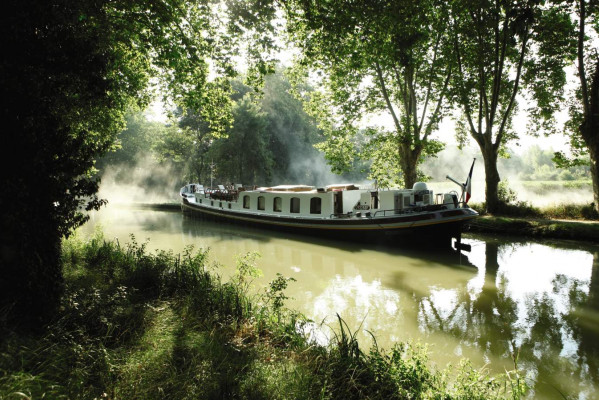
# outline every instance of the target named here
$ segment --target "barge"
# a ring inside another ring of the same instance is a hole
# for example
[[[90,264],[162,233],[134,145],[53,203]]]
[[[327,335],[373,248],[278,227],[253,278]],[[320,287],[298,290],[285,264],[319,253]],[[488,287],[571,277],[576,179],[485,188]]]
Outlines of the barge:
[[[477,217],[478,213],[467,205],[470,177],[465,184],[459,184],[462,189],[461,196],[455,190],[447,193],[433,193],[424,182],[418,182],[410,189],[381,189],[363,188],[354,184],[339,184],[320,187],[301,185],[284,185],[269,187],[244,187],[240,185],[219,185],[213,188],[205,188],[198,183],[185,185],[180,191],[182,211],[193,215],[255,226],[282,230],[311,235],[322,235],[332,238],[368,241],[394,240],[428,246],[436,244],[445,245],[455,238],[457,248],[461,246],[460,241],[463,223]]]

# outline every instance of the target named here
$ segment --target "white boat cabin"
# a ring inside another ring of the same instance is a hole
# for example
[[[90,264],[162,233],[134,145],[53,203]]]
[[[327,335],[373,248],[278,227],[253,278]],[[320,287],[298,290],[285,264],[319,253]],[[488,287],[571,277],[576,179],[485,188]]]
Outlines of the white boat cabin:
[[[221,186],[217,189],[205,189],[202,185],[190,184],[181,189],[181,195],[189,201],[205,207],[253,214],[270,215],[278,215],[290,217],[315,218],[386,217],[395,214],[402,214],[407,212],[430,211],[437,209],[451,209],[459,207],[458,196],[456,192],[433,195],[433,191],[428,189],[426,183],[417,182],[412,189],[361,189],[353,184],[343,184],[331,185],[321,188],[303,185],[285,185],[270,187],[253,188],[245,191],[241,185]]]

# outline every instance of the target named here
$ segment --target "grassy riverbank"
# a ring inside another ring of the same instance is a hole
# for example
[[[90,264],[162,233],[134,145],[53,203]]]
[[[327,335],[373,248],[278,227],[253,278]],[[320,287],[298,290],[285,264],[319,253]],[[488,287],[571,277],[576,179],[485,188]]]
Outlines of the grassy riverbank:
[[[585,241],[599,243],[599,222],[589,222],[570,220],[557,220],[533,218],[521,218],[505,216],[498,216],[484,215],[469,223],[469,232],[491,233],[514,236],[539,238],[572,240]]]
[[[484,205],[474,203],[472,207],[480,213],[480,217],[469,223],[469,231],[483,233],[494,233],[515,236],[556,239],[579,240],[599,243],[599,225],[598,216],[593,205],[569,205],[563,204],[546,207],[535,207],[525,202],[504,205],[498,214],[490,215],[484,213]]]
[[[98,237],[85,243],[72,239],[64,244],[63,257],[66,289],[59,314],[41,333],[23,334],[16,331],[0,332],[0,399],[38,398],[127,399],[201,398],[206,399],[236,398],[251,399],[375,399],[414,398],[479,399],[521,398],[525,389],[524,380],[515,372],[491,379],[484,371],[474,370],[466,360],[458,368],[436,369],[429,363],[423,346],[404,343],[386,351],[375,347],[367,351],[361,349],[352,330],[340,318],[336,336],[328,346],[311,343],[301,332],[301,327],[309,326],[305,318],[284,308],[285,288],[290,281],[279,275],[263,293],[251,294],[250,284],[257,271],[252,253],[238,258],[237,273],[227,282],[223,282],[208,261],[208,253],[187,251],[180,256],[165,251],[150,255],[143,245],[135,244],[124,247]]]

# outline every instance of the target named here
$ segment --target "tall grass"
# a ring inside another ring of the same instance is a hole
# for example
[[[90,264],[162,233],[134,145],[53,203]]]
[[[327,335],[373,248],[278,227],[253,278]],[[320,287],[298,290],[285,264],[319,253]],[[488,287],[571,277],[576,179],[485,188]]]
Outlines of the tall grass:
[[[433,369],[429,363],[425,347],[406,343],[399,344],[387,352],[374,345],[367,353],[359,344],[355,333],[339,316],[337,332],[330,344],[325,346],[309,342],[295,327],[307,322],[302,316],[285,308],[285,289],[292,280],[278,275],[263,292],[251,291],[251,282],[259,273],[256,263],[257,254],[251,253],[237,258],[237,273],[224,283],[209,262],[208,251],[188,248],[181,255],[160,251],[150,255],[146,243],[138,244],[134,237],[126,246],[107,241],[99,235],[87,242],[74,239],[65,242],[62,252],[66,287],[60,312],[42,334],[21,334],[9,331],[0,333],[0,398],[138,399],[189,398],[299,399],[510,398],[522,398],[525,389],[517,369],[512,375],[492,378],[464,362],[458,375]]]
[[[501,203],[498,210],[495,214],[512,217],[535,218],[572,220],[583,220],[594,221],[599,220],[599,213],[596,211],[594,203],[588,204],[556,204],[548,206],[538,207],[523,201],[518,201],[510,203]],[[473,203],[469,205],[482,215],[486,214],[486,203]]]
[[[407,342],[397,344],[387,351],[379,348],[374,337],[373,344],[369,351],[363,351],[357,340],[357,331],[352,331],[345,321],[338,316],[339,329],[328,349],[319,355],[317,373],[321,380],[317,386],[321,390],[320,397],[330,399],[482,399],[519,399],[525,396],[527,387],[515,363],[515,369],[500,377],[492,377],[484,370],[475,369],[468,360],[463,360],[457,369],[450,366],[442,370],[437,370],[431,367],[426,346]]]

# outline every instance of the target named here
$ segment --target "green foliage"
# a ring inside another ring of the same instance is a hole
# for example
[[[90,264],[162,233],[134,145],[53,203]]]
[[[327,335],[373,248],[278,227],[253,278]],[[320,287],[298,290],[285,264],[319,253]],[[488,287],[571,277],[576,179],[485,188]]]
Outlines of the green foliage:
[[[517,369],[508,373],[504,377],[492,378],[483,370],[476,370],[466,359],[462,362],[456,375],[451,365],[444,372],[431,369],[426,347],[420,344],[400,343],[388,351],[381,350],[374,344],[368,353],[361,351],[356,336],[356,332],[352,332],[343,319],[339,318],[339,331],[336,335],[328,355],[324,356],[317,371],[325,381],[319,398],[342,399],[403,399],[407,398],[426,399],[436,398],[457,399],[519,399],[524,397],[527,389],[525,383]]]
[[[291,277],[287,278],[278,272],[275,279],[269,283],[269,286],[265,294],[265,304],[274,311],[278,313],[280,312],[286,300],[289,299],[284,293],[285,290],[290,282],[295,282],[296,280]]]
[[[252,252],[241,256],[236,256],[236,270],[233,278],[233,282],[240,292],[248,292],[253,279],[257,278],[263,275],[261,270],[256,266],[255,261],[260,255],[256,252]]]
[[[495,215],[501,215],[517,217],[528,217],[537,218],[542,217],[542,213],[540,209],[525,201],[517,201],[517,193],[509,185],[509,181],[505,180],[499,183],[498,188],[498,198],[499,202],[495,210],[492,214]],[[473,203],[469,205],[481,215],[487,214],[487,208],[485,203],[479,204]]]
[[[61,287],[58,242],[87,219],[85,210],[98,209],[105,202],[97,198],[98,181],[93,178],[94,160],[113,148],[117,135],[124,127],[126,111],[133,105],[146,106],[151,98],[150,81],[159,82],[167,95],[184,108],[199,109],[214,130],[224,130],[230,119],[229,80],[218,78],[208,80],[210,60],[217,75],[233,73],[227,56],[233,49],[228,33],[219,29],[216,6],[209,2],[186,3],[179,0],[155,1],[71,1],[57,0],[45,2],[33,1],[10,1],[10,12],[3,14],[0,31],[8,51],[0,64],[0,80],[3,97],[11,100],[1,111],[6,127],[5,144],[2,148],[2,196],[0,200],[4,210],[0,222],[3,242],[8,250],[2,252],[2,273],[11,278],[2,280],[0,288],[0,308],[9,315],[35,326],[51,315],[57,304]]]
[[[433,155],[440,150],[438,143],[429,142],[431,133],[435,131],[445,112],[448,79],[451,74],[451,63],[447,50],[447,12],[445,3],[432,1],[386,3],[382,2],[367,3],[338,0],[325,3],[294,1],[286,3],[289,33],[292,40],[303,52],[296,66],[294,82],[302,82],[311,70],[318,73],[320,89],[310,94],[297,89],[296,95],[304,100],[307,112],[316,119],[327,140],[318,147],[324,152],[334,171],[346,171],[352,164],[356,154],[372,163],[372,175],[381,181],[380,171],[387,169],[389,176],[382,181],[394,181],[401,178],[388,169],[390,162],[389,149],[401,171],[404,183],[410,187],[417,178],[417,166],[425,156]],[[392,131],[372,128],[373,142],[368,151],[360,152],[365,148],[352,149],[358,129],[365,116],[385,114],[393,124]],[[377,146],[383,141],[387,142],[385,146]]]
[[[583,180],[569,181],[522,181],[520,183],[526,190],[539,195],[545,195],[552,192],[560,192],[571,190],[580,190],[589,189],[592,187],[592,183],[590,179],[581,179]]]
[[[195,181],[194,176],[197,171],[205,167],[205,160],[196,157],[201,151],[205,144],[201,137],[199,138],[195,131],[190,132],[190,130],[179,128],[175,126],[170,126],[162,131],[162,133],[157,139],[151,148],[156,157],[160,162],[169,164],[175,166],[176,171],[178,171],[184,180],[191,181]]]
[[[98,159],[94,167],[99,171],[97,176],[101,179],[112,166],[116,172],[112,177],[116,183],[129,183],[132,169],[138,167],[140,162],[147,160],[147,158],[152,157],[152,149],[159,144],[159,139],[165,136],[165,131],[173,129],[159,122],[152,122],[148,121],[142,112],[131,110],[126,116],[126,128],[118,134],[112,150],[105,155]],[[147,186],[151,186],[149,181]]]
[[[250,185],[267,185],[283,181],[301,182],[313,184],[320,180],[322,173],[322,164],[318,163],[319,153],[311,146],[321,138],[315,125],[303,110],[300,102],[288,93],[291,86],[282,73],[278,72],[266,77],[260,95],[237,79],[232,82],[233,91],[230,99],[235,102],[232,111],[232,124],[223,133],[212,130],[203,116],[189,109],[184,112],[177,111],[174,115],[178,122],[179,129],[170,129],[164,133],[154,148],[161,160],[176,164],[186,180],[206,183],[210,181],[211,172],[216,182],[232,182]],[[209,168],[213,162],[216,168]]]
[[[499,182],[498,191],[498,197],[501,202],[506,203],[512,203],[516,201],[517,197],[516,192],[509,187],[509,184],[507,180],[506,180]]]
[[[590,220],[599,220],[599,215],[593,203],[590,204],[579,205],[569,204],[562,204],[549,207],[545,207],[541,210],[543,217],[554,219],[562,219],[575,220],[579,219]]]
[[[233,109],[234,124],[227,132],[227,137],[214,142],[210,149],[211,160],[216,160],[216,174],[221,182],[264,184],[270,182],[273,171],[273,150],[269,146],[267,134],[267,116],[247,93],[241,100],[236,103]]]
[[[496,214],[514,217],[577,220],[595,220],[599,219],[599,213],[596,211],[594,203],[588,204],[557,204],[540,207],[536,207],[525,201],[518,201],[516,192],[512,189],[506,181],[501,181],[499,193],[502,203]],[[590,181],[569,181],[563,182],[555,181],[543,182],[536,181],[532,182],[518,182],[527,191],[541,196],[554,192],[561,192],[565,190],[578,190],[589,187],[591,185]],[[479,204],[473,203],[469,205],[483,216],[486,213],[484,204]]]
[[[518,173],[518,178],[523,181],[548,181],[552,180],[569,181],[584,179],[590,177],[590,172],[588,167],[588,163],[570,164],[564,163],[560,157],[551,149],[544,150],[537,146],[532,146],[520,156],[510,155],[515,160],[512,162],[505,162],[501,163],[504,167],[517,169]]]
[[[313,119],[308,116],[302,107],[302,103],[291,94],[292,86],[286,74],[278,72],[266,77],[262,95],[259,101],[268,121],[267,129],[268,145],[271,151],[274,165],[273,164],[272,178],[273,182],[300,182],[317,185],[322,179],[324,163],[316,161],[323,158],[313,145],[322,140],[322,134],[317,128]]]
[[[530,218],[530,215],[516,215],[486,216],[470,224],[471,231],[525,237],[574,240],[595,243],[599,240],[599,224],[579,221],[558,221],[546,219]],[[585,206],[592,207],[595,205]]]
[[[498,188],[498,193],[499,205],[494,213],[494,214],[501,215],[537,217],[541,216],[539,209],[533,206],[529,202],[523,201],[518,201],[516,192],[510,187],[508,181],[504,180],[499,183]]]
[[[554,117],[555,111],[563,109],[564,97],[564,88],[566,84],[565,67],[573,63],[576,44],[574,28],[570,13],[565,5],[555,1],[550,7],[544,7],[538,10],[532,9],[528,12],[537,12],[531,34],[531,39],[536,45],[530,48],[531,53],[524,66],[523,83],[535,104],[527,110],[529,117],[528,131],[535,136],[553,134],[557,133],[557,124]]]
[[[281,36],[281,21],[277,12],[276,3],[271,1],[247,1],[225,0],[228,17],[227,22],[227,31],[230,32],[229,40],[233,40],[242,50],[248,68],[245,77],[245,83],[258,91],[263,87],[265,76],[274,73],[278,51],[280,47],[276,38]],[[238,56],[234,52],[231,56]]]
[[[564,69],[572,58],[572,24],[568,10],[560,7],[548,7],[543,3],[499,2],[494,3],[462,1],[452,2],[452,37],[457,67],[457,71],[452,77],[452,93],[462,112],[461,120],[458,125],[459,143],[463,145],[466,131],[477,142],[485,159],[486,185],[486,203],[491,212],[495,212],[500,203],[498,199],[497,184],[501,181],[497,169],[497,157],[506,151],[506,144],[518,138],[518,132],[513,130],[512,119],[517,110],[517,96],[523,87],[535,106],[529,110],[537,134],[545,128],[551,131],[554,112],[560,109],[565,79]]]
[[[599,120],[596,111],[599,104],[599,98],[597,94],[597,88],[599,84],[599,64],[596,56],[599,49],[597,46],[596,37],[599,32],[598,18],[598,9],[593,2],[582,1],[571,3],[567,2],[561,3],[576,19],[575,37],[576,45],[572,47],[577,49],[576,59],[577,73],[577,85],[571,92],[565,105],[568,111],[569,119],[565,125],[565,134],[569,137],[570,145],[570,156],[561,151],[555,153],[555,161],[562,167],[568,167],[586,164],[590,158],[593,170],[595,204],[599,208],[599,175],[597,171],[597,160],[599,160],[599,141],[596,133]]]
[[[350,171],[353,167],[356,159],[359,155],[352,140],[338,131],[325,133],[326,141],[316,144],[314,147],[324,153],[325,157],[330,165],[333,172],[340,175]]]

